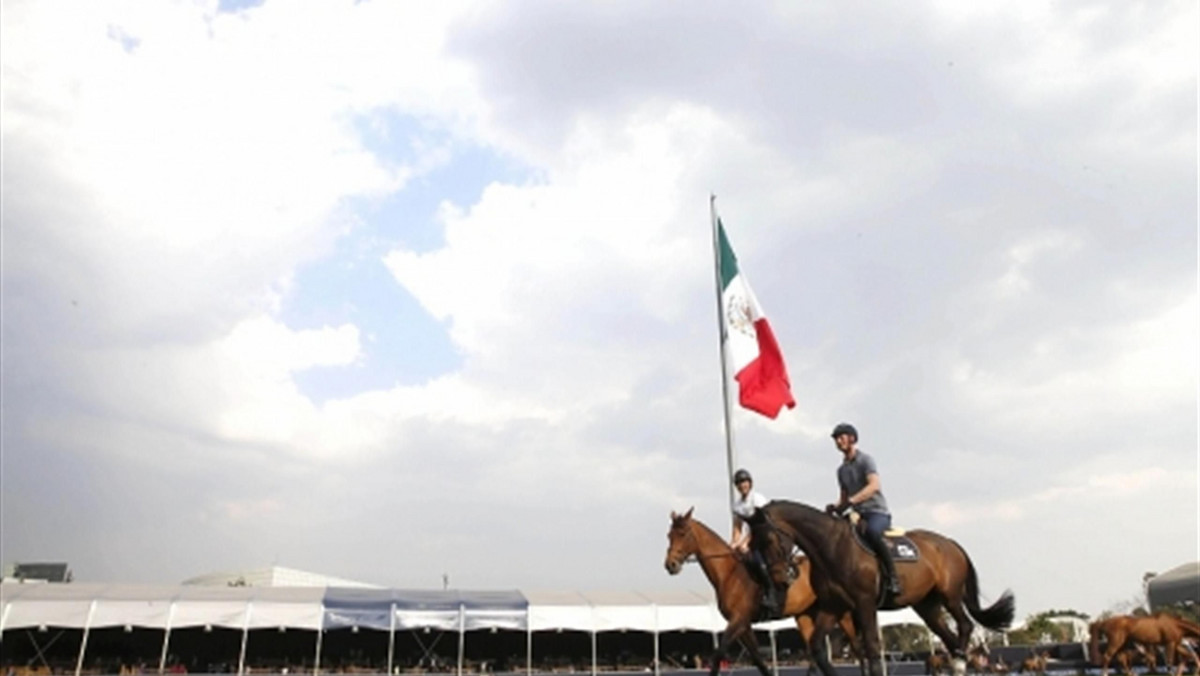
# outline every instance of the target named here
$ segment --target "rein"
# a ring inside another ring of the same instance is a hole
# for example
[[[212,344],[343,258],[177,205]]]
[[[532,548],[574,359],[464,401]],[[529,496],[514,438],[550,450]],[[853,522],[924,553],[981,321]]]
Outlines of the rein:
[[[700,550],[700,546],[694,530],[695,525],[689,522],[687,530],[688,537],[696,551],[690,554],[683,559],[682,563],[694,562],[699,563],[703,560],[731,557],[736,556],[736,552],[731,548],[726,551],[708,554],[701,554]]]

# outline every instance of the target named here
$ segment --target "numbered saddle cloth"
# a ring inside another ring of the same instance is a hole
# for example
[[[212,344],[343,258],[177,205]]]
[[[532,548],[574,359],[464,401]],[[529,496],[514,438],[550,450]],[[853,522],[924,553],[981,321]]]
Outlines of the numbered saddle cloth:
[[[884,532],[884,539],[894,562],[911,562],[919,560],[920,556],[918,547],[906,534],[905,530],[894,528]],[[863,534],[856,528],[855,533],[858,544],[869,552],[875,554],[870,546],[863,538]]]

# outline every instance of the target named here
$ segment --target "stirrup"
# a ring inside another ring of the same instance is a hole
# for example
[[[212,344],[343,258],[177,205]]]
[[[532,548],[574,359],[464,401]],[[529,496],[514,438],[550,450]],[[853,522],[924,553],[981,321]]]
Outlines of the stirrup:
[[[889,609],[895,606],[897,599],[903,594],[903,590],[900,584],[898,576],[894,578],[895,582],[895,591],[893,592],[888,576],[881,575],[877,600],[877,608],[882,609]]]

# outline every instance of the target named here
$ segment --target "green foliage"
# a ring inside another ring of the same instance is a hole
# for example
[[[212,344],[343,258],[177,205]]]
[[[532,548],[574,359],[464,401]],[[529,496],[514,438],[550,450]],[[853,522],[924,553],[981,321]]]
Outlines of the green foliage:
[[[1065,615],[1087,619],[1086,615],[1072,611],[1067,613],[1056,611],[1047,611],[1029,616],[1023,627],[1009,632],[1010,643],[1017,645],[1033,645],[1045,643],[1061,643],[1070,639],[1071,633],[1068,625],[1052,621],[1052,617]]]
[[[1071,609],[1057,610],[1059,609],[1051,609],[1038,614],[1039,616],[1048,617],[1075,617],[1085,621],[1089,620],[1090,616],[1085,613]]]
[[[910,653],[922,652],[930,650],[929,637],[929,630],[922,624],[908,624],[882,626],[883,642],[885,650],[893,652]]]

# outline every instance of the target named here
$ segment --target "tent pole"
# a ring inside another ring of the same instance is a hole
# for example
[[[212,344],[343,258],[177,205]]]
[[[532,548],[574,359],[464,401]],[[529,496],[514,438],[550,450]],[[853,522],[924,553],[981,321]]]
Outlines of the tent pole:
[[[652,604],[655,621],[653,639],[654,639],[653,672],[655,676],[660,676],[660,654],[659,627],[658,608],[657,604]]]
[[[459,610],[459,632],[458,649],[457,676],[462,676],[464,656],[465,632],[465,608],[464,604],[460,603]]]
[[[167,658],[173,618],[176,606],[176,602],[172,601],[169,607],[168,617],[166,623],[163,644],[160,657],[158,672],[160,675],[165,673],[165,663]]]
[[[884,638],[882,630],[882,624],[877,622],[878,645],[880,646],[880,655],[881,673],[883,676],[887,676],[888,673],[886,655],[886,649],[884,643]]]
[[[591,635],[591,644],[592,660],[591,675],[596,676],[598,671],[597,652],[597,633],[594,627],[593,627]]]
[[[773,672],[777,675],[779,674],[779,670],[777,654],[776,630],[773,627],[769,629],[769,633],[772,655],[772,664]]]
[[[252,600],[248,600],[246,608],[243,626],[243,632],[239,654],[238,676],[243,676],[245,672],[245,659],[248,640],[248,632],[250,620],[250,616],[252,611]]]
[[[97,605],[97,601],[93,600],[90,605],[87,617],[85,621],[85,625],[75,671],[75,676],[80,676],[82,669],[90,631],[90,626],[95,609]]]
[[[532,676],[532,651],[533,635],[532,624],[527,620],[527,659],[526,670],[527,676]]]
[[[390,676],[393,672],[394,664],[394,645],[395,627],[396,605],[393,601],[390,607],[389,641],[388,645],[387,662],[387,672]]]
[[[3,611],[0,615],[0,641],[2,641],[2,637],[5,624],[10,611],[12,606],[12,602],[8,602],[10,603],[5,604]]]
[[[317,629],[317,636],[313,672],[314,676],[318,676],[320,669],[322,647],[324,628],[324,607],[322,603],[322,613],[321,620]]]

